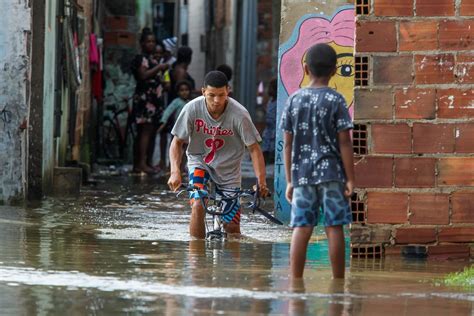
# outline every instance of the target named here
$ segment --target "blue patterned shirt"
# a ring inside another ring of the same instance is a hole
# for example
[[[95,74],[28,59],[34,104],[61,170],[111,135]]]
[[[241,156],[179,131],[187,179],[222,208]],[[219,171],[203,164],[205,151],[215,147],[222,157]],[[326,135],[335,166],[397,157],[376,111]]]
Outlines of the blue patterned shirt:
[[[293,186],[314,185],[324,182],[333,181],[345,182],[346,178],[344,170],[337,136],[340,131],[354,128],[343,96],[329,87],[314,88],[310,87],[298,90],[288,98],[281,120],[281,128],[285,131],[293,134],[292,157],[291,169]]]

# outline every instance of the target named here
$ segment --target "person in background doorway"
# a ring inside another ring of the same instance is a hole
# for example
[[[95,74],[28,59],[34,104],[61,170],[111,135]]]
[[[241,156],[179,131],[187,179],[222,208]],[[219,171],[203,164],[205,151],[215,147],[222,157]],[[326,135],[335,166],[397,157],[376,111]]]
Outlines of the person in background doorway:
[[[165,63],[170,65],[171,66],[176,62],[176,58],[174,56],[176,52],[177,41],[177,37],[170,37],[172,38],[167,38],[162,41],[164,47],[164,51],[161,62],[159,63]]]
[[[165,64],[159,64],[155,59],[153,55],[156,48],[156,42],[155,37],[149,28],[144,28],[140,38],[140,43],[142,52],[134,58],[131,65],[131,69],[137,83],[133,97],[133,113],[137,126],[137,135],[134,144],[134,154],[133,173],[141,173],[152,174],[156,173],[155,169],[146,162],[150,160],[150,154],[149,149],[153,143],[156,135],[157,123],[164,107],[161,97],[162,89],[160,77],[160,73],[168,69],[169,65]]]
[[[350,134],[353,124],[343,96],[328,86],[329,81],[337,70],[337,54],[331,46],[322,43],[313,46],[307,51],[304,69],[310,80],[308,87],[300,89],[289,97],[282,115],[281,126],[284,131],[284,157],[287,186],[286,197],[291,204],[291,221],[290,225],[293,229],[290,251],[290,269],[292,278],[302,278],[304,270],[307,248],[314,226],[318,224],[319,209],[322,208],[324,215],[324,223],[329,245],[329,254],[334,278],[345,278],[345,245],[343,225],[351,223],[352,219],[349,200],[353,192],[354,180],[353,150]]]
[[[188,47],[184,46],[178,49],[176,62],[172,66],[171,70],[169,71],[170,87],[167,94],[168,99],[169,103],[178,98],[177,83],[183,81],[187,81],[191,86],[191,94],[195,88],[195,81],[188,72],[188,67],[192,60],[192,49]],[[165,154],[168,146],[168,133],[166,130],[162,130],[159,135],[160,135],[160,153]],[[160,163],[158,166],[159,169],[166,169],[165,160],[165,156],[160,156]]]
[[[268,88],[268,94],[269,98],[266,109],[265,124],[266,122],[265,128],[262,134],[263,143],[262,144],[262,149],[266,163],[274,164],[275,150],[276,126],[277,98],[277,79],[273,78],[270,82]]]
[[[176,89],[178,92],[178,97],[171,102],[166,108],[163,113],[160,120],[160,124],[157,132],[161,135],[165,135],[166,138],[171,131],[184,105],[190,101],[191,93],[191,84],[186,81],[181,81],[177,83]],[[166,169],[166,148],[160,148],[160,160],[158,165]]]

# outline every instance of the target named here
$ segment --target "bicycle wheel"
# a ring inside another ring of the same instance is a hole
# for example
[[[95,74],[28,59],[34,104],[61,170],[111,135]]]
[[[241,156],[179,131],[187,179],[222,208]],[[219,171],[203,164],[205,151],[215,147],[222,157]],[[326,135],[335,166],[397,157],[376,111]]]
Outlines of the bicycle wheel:
[[[102,127],[102,147],[105,157],[109,159],[120,159],[121,155],[120,134],[116,126],[113,121],[109,118],[104,120]]]

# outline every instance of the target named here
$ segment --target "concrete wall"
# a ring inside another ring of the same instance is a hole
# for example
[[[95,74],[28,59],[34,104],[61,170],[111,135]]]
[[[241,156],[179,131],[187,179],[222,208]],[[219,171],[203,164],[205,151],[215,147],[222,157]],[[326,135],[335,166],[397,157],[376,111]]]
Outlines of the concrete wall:
[[[202,50],[201,41],[201,37],[206,34],[205,22],[206,24],[206,6],[203,0],[188,1],[188,8],[189,16],[188,23],[189,45],[193,50],[193,59],[188,71],[195,80],[196,82],[196,87],[199,89],[202,85],[206,70],[206,56],[205,51]]]
[[[25,177],[24,172],[26,151],[24,129],[20,128],[27,118],[28,112],[28,106],[29,64],[28,52],[29,46],[29,33],[31,25],[31,12],[29,6],[30,1],[22,0],[5,0],[0,3],[0,20],[2,24],[0,31],[0,202],[23,197]]]
[[[358,225],[353,225],[353,242],[382,245],[387,255],[412,254],[422,256],[449,258],[469,257],[474,249],[468,245],[474,241],[474,82],[473,69],[474,61],[472,36],[474,27],[474,8],[471,1],[445,0],[441,1],[407,0],[393,6],[393,1],[375,0],[368,14],[358,16],[356,39],[356,55],[368,58],[368,85],[357,87],[355,95],[356,108],[355,115],[356,122],[367,128],[368,146],[366,155],[362,155],[356,166],[356,185],[360,188],[357,202],[360,206],[361,217]]]
[[[53,179],[53,173],[55,164],[54,135],[54,109],[55,99],[56,61],[57,21],[56,17],[57,13],[57,0],[48,0],[46,3],[45,17],[44,62],[43,89],[43,154],[42,172],[43,176],[43,193],[47,194],[50,190]]]

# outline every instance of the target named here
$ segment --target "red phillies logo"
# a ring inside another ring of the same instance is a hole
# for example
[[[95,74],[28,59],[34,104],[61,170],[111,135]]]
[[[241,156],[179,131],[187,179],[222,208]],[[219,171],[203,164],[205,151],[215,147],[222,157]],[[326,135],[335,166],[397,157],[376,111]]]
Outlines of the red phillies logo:
[[[221,129],[220,125],[216,127],[212,126],[208,126],[206,122],[204,120],[200,119],[195,119],[196,132],[200,133],[199,132],[213,136],[233,136],[234,134],[232,130],[230,129]]]
[[[211,150],[209,154],[205,157],[205,163],[208,164],[212,162],[214,160],[216,152],[221,148],[224,146],[225,142],[223,139],[207,139],[205,142],[206,147],[211,148]]]

